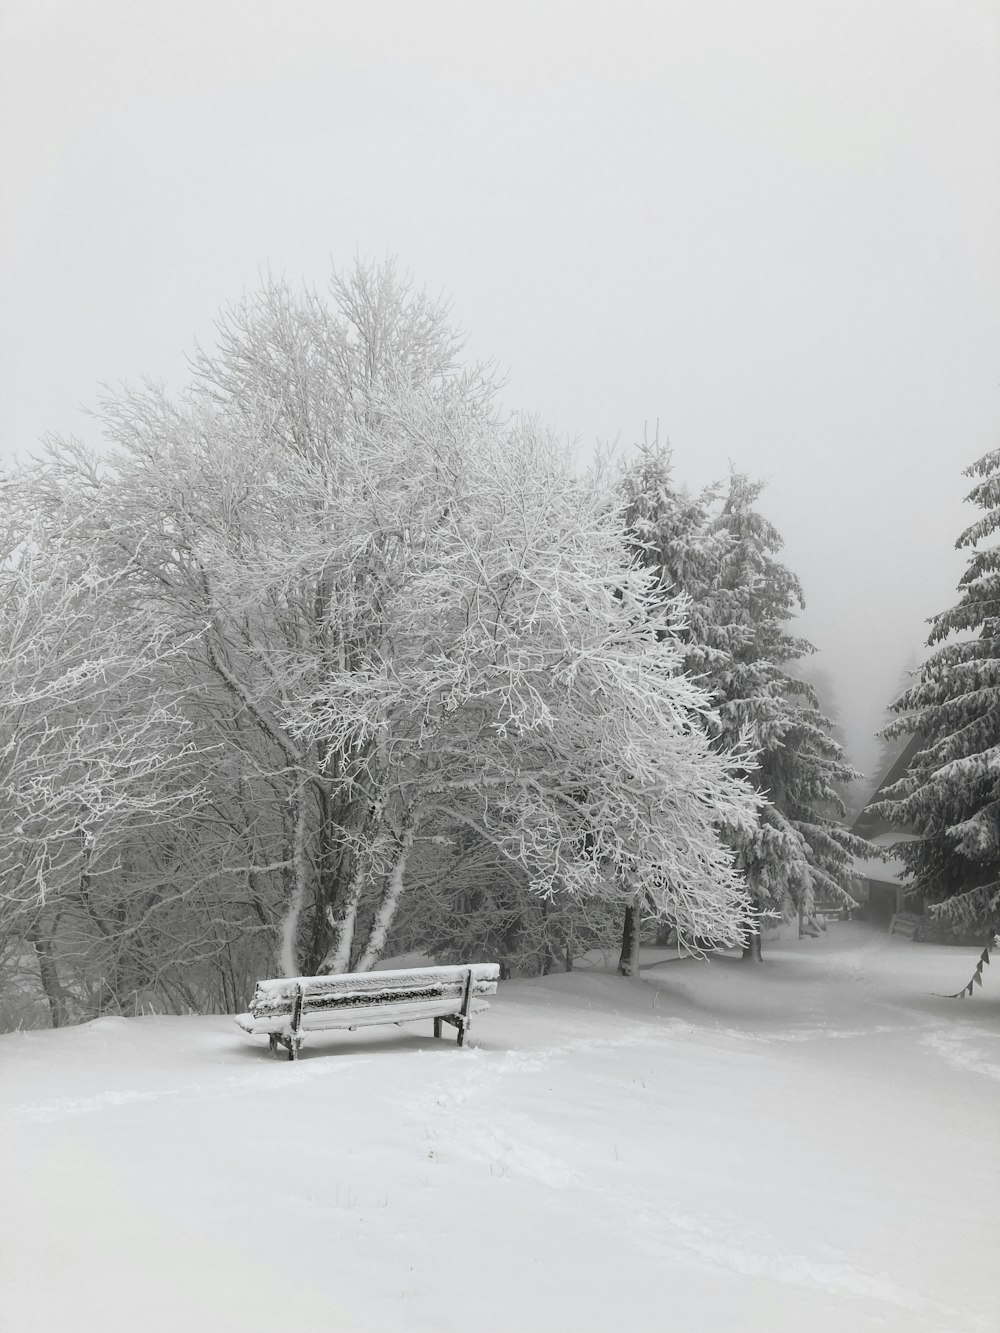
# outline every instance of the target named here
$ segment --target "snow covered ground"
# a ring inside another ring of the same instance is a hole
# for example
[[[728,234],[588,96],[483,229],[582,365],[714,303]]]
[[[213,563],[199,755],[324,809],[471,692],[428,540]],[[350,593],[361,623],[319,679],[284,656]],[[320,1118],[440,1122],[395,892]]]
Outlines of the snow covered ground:
[[[298,1065],[276,1060],[226,1018],[106,1018],[75,1029],[0,1036],[0,1327],[3,1333],[348,1330],[376,1333],[562,1329],[876,1331],[992,1333],[1000,1323],[996,1260],[1000,1228],[1000,968],[991,968],[973,1000],[937,1000],[930,992],[957,990],[971,975],[977,951],[922,945],[836,922],[824,938],[773,944],[762,969],[723,956],[706,963],[649,955],[641,981],[626,982],[599,970],[507,984],[474,1029],[475,1049],[431,1040],[428,1025],[310,1037]]]

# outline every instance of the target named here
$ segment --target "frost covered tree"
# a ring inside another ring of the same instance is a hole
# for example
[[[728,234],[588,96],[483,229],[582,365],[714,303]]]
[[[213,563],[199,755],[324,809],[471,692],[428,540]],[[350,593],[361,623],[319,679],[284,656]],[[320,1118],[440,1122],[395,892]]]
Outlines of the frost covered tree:
[[[729,534],[711,524],[711,514],[719,492],[715,486],[694,493],[675,482],[670,451],[656,440],[644,444],[620,471],[617,482],[623,505],[624,527],[632,558],[652,575],[660,602],[653,620],[660,636],[675,635],[682,645],[681,669],[695,676],[716,698],[718,691],[713,688],[713,672],[726,670],[731,662],[730,650],[718,642],[717,623],[733,601],[724,585],[723,565],[732,545]],[[627,905],[623,925],[620,971],[634,972],[645,904]],[[683,605],[683,622],[669,623],[678,604]],[[718,722],[706,723],[718,733]],[[738,749],[737,738],[729,748]]]
[[[54,1026],[94,1011],[102,1001],[88,994],[92,982],[120,1000],[123,980],[115,965],[130,946],[130,921],[150,909],[148,880],[140,904],[130,899],[120,873],[123,845],[171,827],[200,798],[200,770],[205,758],[164,676],[173,648],[166,636],[124,592],[125,575],[101,573],[90,539],[75,529],[52,525],[31,506],[30,488],[14,473],[0,490],[0,638],[5,648],[0,660],[0,973],[11,990],[25,969],[35,970]],[[111,910],[105,895],[109,872],[116,881]],[[82,988],[77,982],[85,959],[89,976]]]
[[[121,394],[101,405],[104,428],[114,450],[100,461],[76,445],[53,445],[38,487],[55,520],[103,538],[99,569],[127,579],[129,592],[177,648],[185,712],[217,751],[212,774],[213,836],[166,852],[186,856],[200,884],[242,879],[261,925],[286,920],[280,960],[285,970],[313,969],[326,953],[327,919],[368,840],[353,779],[365,771],[369,755],[297,744],[282,714],[289,694],[308,687],[309,673],[329,655],[356,665],[378,625],[377,605],[391,583],[385,576],[397,534],[380,531],[379,514],[369,512],[370,531],[357,531],[357,510],[374,509],[359,435],[379,429],[374,418],[383,386],[444,377],[453,361],[455,345],[441,308],[397,285],[390,270],[358,271],[334,283],[339,319],[314,295],[294,296],[277,283],[222,316],[217,355],[198,354],[192,391],[175,402],[155,388]],[[325,534],[365,547],[337,573]],[[226,936],[238,922],[216,912]],[[471,404],[477,391],[468,375],[466,400]]]
[[[392,955],[414,953],[444,962],[461,962],[476,956],[499,962],[502,976],[535,976],[574,969],[575,960],[593,950],[607,954],[620,930],[621,904],[598,897],[579,897],[560,890],[544,897],[532,891],[529,877],[518,864],[498,854],[492,844],[464,827],[416,840],[410,863],[411,887],[401,901],[388,944]]]
[[[359,268],[332,282],[329,299],[273,284],[221,317],[217,350],[197,354],[191,387],[176,399],[154,388],[120,394],[101,405],[110,451],[99,459],[73,444],[55,444],[33,484],[47,515],[86,547],[95,576],[120,583],[123,605],[141,608],[144,626],[122,638],[141,656],[158,637],[171,648],[170,679],[179,686],[182,716],[213,755],[205,803],[178,822],[174,847],[149,846],[146,858],[179,858],[197,892],[222,885],[216,929],[225,937],[253,906],[285,973],[371,967],[381,954],[423,846],[465,828],[523,876],[537,899],[649,900],[653,910],[696,935],[739,940],[746,906],[741,880],[715,823],[752,824],[757,806],[733,756],[713,750],[705,735],[706,694],[677,670],[681,648],[648,572],[630,565],[614,492],[576,480],[560,447],[532,423],[499,415],[488,376],[461,366],[446,311],[382,268]]]
[[[1000,547],[995,539],[1000,526],[1000,450],[991,451],[970,467],[965,474],[978,480],[967,498],[983,512],[958,539],[956,547],[970,552],[956,605],[934,617],[928,643],[934,650],[920,668],[916,681],[891,706],[901,717],[886,730],[889,737],[918,732],[926,742],[903,778],[886,792],[880,810],[891,822],[916,830],[920,837],[895,848],[905,863],[912,891],[928,904],[932,915],[952,926],[996,931],[1000,914]]]
[[[372,852],[382,884],[358,967],[376,962],[399,900],[414,839],[444,827],[468,827],[524,872],[536,894],[628,899],[646,894],[658,913],[697,934],[713,918],[722,922],[740,896],[739,880],[713,830],[718,808],[745,822],[753,806],[732,773],[735,762],[710,750],[702,723],[705,695],[679,674],[676,637],[661,638],[650,620],[649,578],[626,562],[613,496],[574,480],[562,452],[529,424],[466,414],[460,429],[449,428],[450,406],[424,394],[399,406],[403,453],[386,456],[381,496],[394,528],[407,534],[378,654],[363,672],[328,663],[314,693],[300,695],[288,714],[295,738],[346,749],[359,744],[372,747],[366,782],[374,795]],[[329,965],[344,966],[361,884],[355,885]],[[440,470],[419,461],[421,439],[430,443]],[[396,492],[409,470],[421,488]]]

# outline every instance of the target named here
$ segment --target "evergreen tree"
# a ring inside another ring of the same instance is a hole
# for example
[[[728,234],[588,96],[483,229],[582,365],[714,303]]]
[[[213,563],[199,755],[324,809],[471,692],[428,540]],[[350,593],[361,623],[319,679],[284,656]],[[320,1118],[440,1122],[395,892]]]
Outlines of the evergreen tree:
[[[878,786],[905,749],[908,739],[913,733],[912,722],[901,728],[893,726],[893,702],[886,706],[881,729],[878,734],[880,746],[872,772],[866,799],[870,800]],[[916,651],[910,650],[890,697],[892,701],[898,700],[911,686],[918,673],[919,665]]]
[[[926,742],[904,777],[887,791],[879,810],[895,824],[915,829],[920,838],[896,847],[912,882],[911,891],[931,907],[932,914],[953,925],[995,930],[1000,916],[1000,543],[987,544],[1000,528],[1000,448],[979,459],[964,474],[979,479],[967,499],[983,513],[958,539],[956,546],[971,552],[956,605],[932,618],[928,645],[936,649],[922,666],[918,679],[891,707],[902,716],[888,729],[889,736],[918,731]]]
[[[725,495],[715,486],[693,495],[674,483],[669,452],[656,445],[644,448],[622,478],[626,525],[637,559],[660,570],[659,583],[666,596],[685,595],[688,621],[679,631],[684,650],[683,666],[710,694],[718,715],[705,719],[718,749],[749,752],[748,775],[766,799],[755,825],[725,831],[743,867],[758,915],[789,914],[800,907],[811,915],[818,897],[850,903],[851,858],[864,847],[844,826],[844,791],[859,775],[846,761],[830,720],[820,711],[814,687],[791,672],[793,663],[814,651],[812,644],[790,633],[789,622],[804,600],[798,579],[775,557],[783,543],[776,529],[753,508],[763,485],[734,474]],[[760,935],[753,931],[748,956],[760,958]]]
[[[830,721],[830,734],[846,756],[849,750],[849,744],[842,718],[842,712],[834,683],[830,674],[826,669],[811,658],[806,658],[795,664],[795,673],[814,689],[819,712]],[[835,788],[845,807],[845,821],[851,826],[863,807],[869,780],[862,774],[849,783],[838,783]]]
[[[783,542],[775,527],[754,508],[763,485],[735,473],[714,526],[730,535],[732,543],[724,565],[723,582],[729,593],[729,621],[716,629],[732,651],[732,669],[718,681],[717,695],[724,728],[722,739],[729,746],[748,731],[759,761],[753,779],[767,798],[753,833],[734,832],[734,839],[759,916],[790,915],[796,908],[812,915],[818,897],[854,904],[848,886],[852,877],[851,859],[863,846],[844,826],[843,787],[858,776],[831,733],[832,723],[821,713],[813,687],[789,671],[794,661],[815,651],[811,643],[790,633],[789,622],[805,601],[798,578],[776,558]],[[760,959],[760,929],[752,933],[744,956]]]
[[[805,658],[795,664],[796,674],[813,688],[819,709],[830,721],[831,735],[846,753],[848,743],[842,720],[842,716],[835,685],[829,671],[813,658]]]

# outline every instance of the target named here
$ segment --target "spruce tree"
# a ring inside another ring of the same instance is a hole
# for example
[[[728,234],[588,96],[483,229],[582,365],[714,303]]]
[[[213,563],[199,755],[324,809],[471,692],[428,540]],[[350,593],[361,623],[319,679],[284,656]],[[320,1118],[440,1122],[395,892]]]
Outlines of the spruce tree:
[[[716,676],[714,691],[723,724],[722,741],[731,747],[748,734],[759,765],[751,776],[766,798],[756,831],[734,831],[733,838],[759,916],[751,926],[745,957],[760,960],[760,918],[790,915],[796,909],[812,915],[818,897],[853,905],[851,860],[864,846],[844,825],[843,788],[860,775],[845,761],[842,748],[832,736],[832,722],[821,713],[813,686],[791,673],[792,664],[815,651],[812,644],[790,632],[790,621],[805,604],[799,579],[776,558],[783,544],[778,530],[753,507],[764,486],[735,473],[713,528],[730,534],[731,544],[723,565],[722,584],[729,598],[717,602],[726,615],[709,636],[716,649],[731,652],[732,667]]]
[[[931,915],[956,928],[995,931],[1000,925],[1000,543],[994,540],[1000,527],[1000,448],[979,459],[964,474],[979,479],[967,498],[982,514],[956,541],[957,548],[971,551],[956,605],[932,618],[928,645],[935,649],[920,669],[919,678],[891,707],[902,716],[886,730],[889,736],[917,730],[926,742],[901,780],[888,789],[879,810],[894,824],[917,831],[918,838],[895,847],[905,864],[911,892],[930,907]]]
[[[716,693],[715,673],[724,673],[732,660],[728,647],[720,643],[715,623],[724,618],[718,600],[730,601],[723,586],[722,567],[731,543],[727,533],[712,528],[710,512],[719,495],[716,486],[694,493],[675,483],[670,452],[657,441],[642,446],[620,475],[619,486],[624,505],[624,524],[633,560],[657,573],[666,616],[675,609],[678,593],[683,597],[686,616],[682,624],[665,619],[658,633],[678,637],[685,648],[681,669],[697,678],[712,694]],[[619,971],[628,975],[635,969],[641,926],[641,907],[629,904],[625,910]]]
[[[886,705],[877,737],[881,743],[874,763],[866,801],[870,800],[880,784],[903,752],[913,731],[911,724],[902,729],[893,726],[893,703]],[[898,676],[896,684],[890,695],[891,700],[896,701],[909,689],[917,676],[919,668],[918,653],[911,649]],[[891,734],[887,734],[887,729],[891,730]]]
[[[717,486],[692,494],[674,483],[669,452],[656,445],[642,449],[622,478],[626,525],[636,558],[658,569],[665,595],[684,594],[688,601],[687,622],[679,631],[684,648],[683,666],[711,695],[717,716],[706,720],[718,748],[748,753],[748,775],[765,797],[756,829],[722,829],[744,871],[758,913],[749,925],[748,957],[760,958],[759,917],[814,911],[817,897],[850,904],[851,858],[865,846],[845,829],[843,792],[859,776],[847,762],[811,685],[791,672],[792,664],[815,651],[811,644],[790,632],[790,621],[804,601],[798,578],[775,557],[783,544],[779,532],[754,507],[763,487],[736,473],[725,491]],[[623,958],[636,923],[627,917]]]

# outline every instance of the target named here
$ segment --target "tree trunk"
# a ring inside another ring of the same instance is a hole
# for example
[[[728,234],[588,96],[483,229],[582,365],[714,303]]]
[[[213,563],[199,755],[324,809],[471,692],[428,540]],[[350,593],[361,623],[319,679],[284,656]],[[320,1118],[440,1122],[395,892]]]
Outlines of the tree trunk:
[[[502,956],[500,960],[501,972],[501,979],[506,980],[510,979],[512,972],[510,960],[518,955],[523,925],[523,916],[519,913],[506,924],[502,939]]]
[[[309,975],[329,971],[329,958],[341,937],[343,922],[351,917],[349,901],[357,865],[356,849],[352,846],[347,832],[350,821],[350,806],[334,800],[328,791],[320,791],[317,796],[317,823],[314,839],[314,859],[313,908],[308,917],[309,929],[302,948],[302,972]]]
[[[672,938],[674,931],[674,927],[671,923],[661,922],[657,929],[656,938],[656,944],[660,947],[667,947],[673,942]]]
[[[637,900],[626,907],[624,916],[621,952],[617,971],[620,975],[628,977],[639,975],[639,950],[641,927],[641,903]]]
[[[744,960],[758,963],[762,962],[761,937],[759,926],[756,922],[748,928],[747,942],[744,947],[742,956]]]
[[[357,965],[357,971],[364,972],[370,970],[380,959],[384,951],[390,927],[404,889],[404,874],[413,839],[413,826],[408,825],[400,836],[398,853],[371,926],[364,951]]]
[[[751,909],[745,920],[745,925],[747,936],[742,955],[743,960],[758,963],[762,962],[761,937],[761,904],[755,893],[751,891],[750,904]],[[743,867],[742,858],[738,858],[738,863]]]
[[[318,970],[325,974],[336,974],[348,972],[353,949],[358,907],[366,881],[365,869],[362,857],[356,857],[346,894],[342,900],[338,912],[328,906],[326,910],[327,921],[333,934],[333,947],[320,963]]]
[[[68,1016],[65,1000],[65,995],[59,980],[56,964],[51,952],[50,940],[44,936],[37,921],[31,928],[27,936],[35,951],[41,985],[49,1005],[50,1015],[53,1028],[58,1028],[66,1024]]]
[[[369,880],[372,867],[377,860],[379,848],[385,844],[388,835],[379,827],[383,812],[382,804],[376,803],[370,807],[359,835],[359,845],[350,857],[341,858],[341,866],[347,864],[351,867],[343,892],[337,892],[325,908],[325,919],[329,929],[332,942],[328,951],[317,964],[317,971],[323,974],[339,974],[351,971],[351,960],[354,949],[358,907]]]
[[[296,945],[300,918],[306,894],[308,871],[305,846],[307,826],[307,809],[305,792],[299,791],[293,849],[294,887],[291,899],[282,922],[279,961],[282,976],[289,977],[300,975]]]
[[[548,931],[549,902],[548,898],[542,898],[540,911],[542,920],[543,944],[539,967],[539,975],[546,976],[551,973],[553,957]]]

